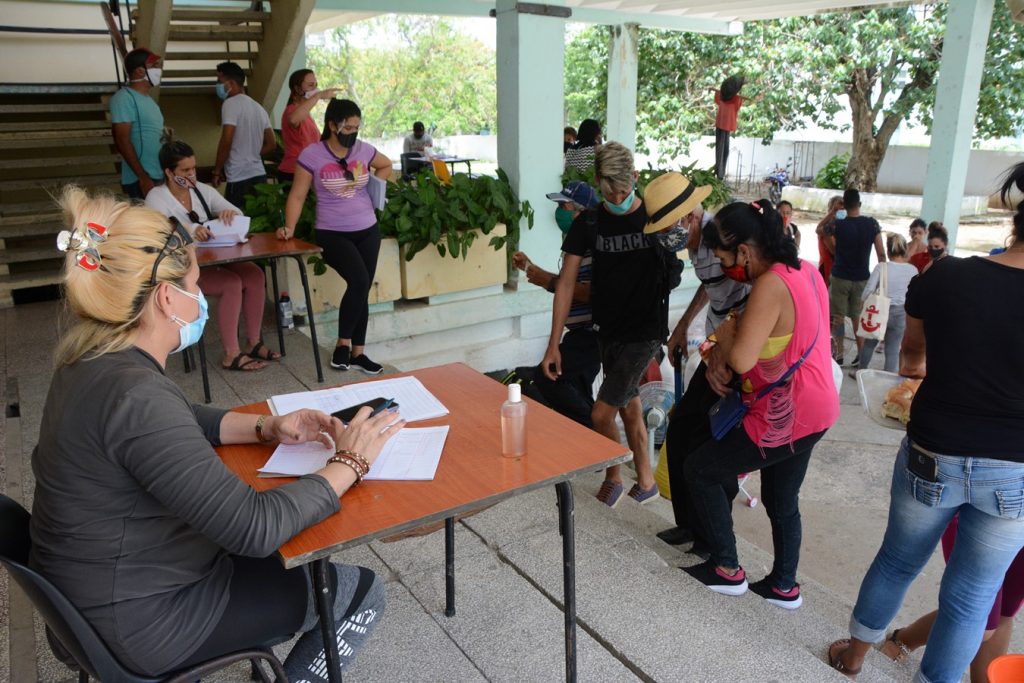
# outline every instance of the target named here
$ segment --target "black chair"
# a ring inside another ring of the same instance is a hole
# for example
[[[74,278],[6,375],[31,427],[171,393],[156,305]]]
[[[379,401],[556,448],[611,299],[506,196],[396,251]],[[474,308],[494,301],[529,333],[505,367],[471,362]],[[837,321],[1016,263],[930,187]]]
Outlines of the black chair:
[[[430,166],[429,162],[423,161],[423,154],[419,152],[414,152],[410,153],[402,153],[400,159],[402,178],[407,181],[411,181],[416,173],[422,168]]]
[[[254,676],[266,683],[271,681],[258,663],[259,659],[267,661],[278,681],[287,681],[282,665],[268,648],[259,648],[231,653],[207,661],[185,670],[176,671],[160,677],[141,676],[125,668],[115,657],[93,628],[60,590],[38,573],[26,566],[31,542],[29,532],[30,515],[19,503],[4,495],[0,495],[0,562],[23,590],[40,613],[47,627],[47,637],[58,659],[79,671],[79,683],[87,683],[90,676],[106,683],[190,683],[236,662],[247,661],[251,663]]]

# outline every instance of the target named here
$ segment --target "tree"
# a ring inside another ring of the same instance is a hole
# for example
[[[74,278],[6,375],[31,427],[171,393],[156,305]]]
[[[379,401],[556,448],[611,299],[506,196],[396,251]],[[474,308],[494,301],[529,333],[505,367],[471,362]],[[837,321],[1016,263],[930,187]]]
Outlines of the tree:
[[[838,128],[834,117],[843,107],[843,97],[851,112],[853,152],[847,169],[846,184],[868,191],[875,189],[879,169],[893,134],[902,122],[917,121],[929,127],[946,15],[945,3],[933,5],[862,11],[748,23],[742,36],[718,36],[642,30],[639,39],[638,148],[649,153],[648,139],[656,141],[659,157],[668,158],[686,152],[693,138],[713,131],[714,107],[711,92],[728,73],[743,73],[747,78],[744,95],[765,94],[762,101],[745,105],[740,115],[739,134],[770,140],[778,131],[799,129],[810,123],[826,128]],[[1024,41],[1020,27],[1013,24],[1005,5],[998,3],[994,14],[975,130],[976,137],[987,138],[1017,134],[1024,120]],[[592,28],[579,33],[567,47],[567,90],[578,89],[568,108],[570,122],[585,109],[591,113],[604,111],[605,91],[596,89],[595,70],[606,68],[608,29]]]
[[[436,126],[439,134],[475,133],[482,128],[492,125],[496,118],[495,53],[472,37],[458,33],[448,20],[433,17],[394,15],[370,19],[357,29],[372,47],[358,47],[354,44],[355,28],[348,26],[327,33],[325,45],[309,47],[308,61],[322,87],[332,86],[341,89],[340,96],[349,97],[358,103],[363,112],[362,132],[368,137],[409,133],[415,120],[423,121],[427,127]]]

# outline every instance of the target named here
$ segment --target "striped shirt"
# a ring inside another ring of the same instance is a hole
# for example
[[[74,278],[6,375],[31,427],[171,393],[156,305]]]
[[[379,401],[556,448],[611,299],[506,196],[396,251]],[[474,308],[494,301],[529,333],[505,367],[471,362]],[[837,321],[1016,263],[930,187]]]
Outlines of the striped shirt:
[[[567,329],[572,330],[582,328],[592,328],[592,310],[589,301],[585,302],[572,301],[566,324]],[[587,251],[581,260],[578,273],[576,280],[577,284],[590,284],[592,275],[592,255],[590,251]]]
[[[585,174],[594,169],[595,153],[595,146],[580,148],[570,148],[565,152],[564,161],[564,169],[574,168]]]
[[[734,281],[724,275],[718,258],[711,249],[706,246],[702,238],[696,252],[691,255],[691,262],[698,278],[704,287],[709,299],[708,311],[705,326],[706,334],[710,335],[723,321],[728,312],[734,308],[741,309],[746,303],[750,290],[750,285]]]

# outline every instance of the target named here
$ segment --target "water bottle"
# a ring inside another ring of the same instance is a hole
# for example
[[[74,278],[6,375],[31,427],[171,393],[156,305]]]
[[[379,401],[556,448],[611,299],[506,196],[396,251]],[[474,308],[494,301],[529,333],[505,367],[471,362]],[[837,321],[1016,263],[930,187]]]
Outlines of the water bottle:
[[[524,456],[527,451],[526,417],[527,413],[527,404],[521,399],[521,385],[517,383],[508,384],[508,399],[501,405],[502,455],[509,458]]]
[[[278,305],[278,310],[279,324],[281,328],[290,329],[294,328],[292,304],[287,292],[282,292]]]

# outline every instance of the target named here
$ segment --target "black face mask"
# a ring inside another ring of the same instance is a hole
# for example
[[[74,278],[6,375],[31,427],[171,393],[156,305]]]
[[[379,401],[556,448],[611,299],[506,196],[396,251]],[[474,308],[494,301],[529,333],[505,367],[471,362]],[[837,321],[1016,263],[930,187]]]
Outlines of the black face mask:
[[[933,260],[938,259],[944,255],[946,249],[942,248],[937,249],[935,248],[928,248],[928,252],[930,256]]]
[[[349,134],[342,134],[340,130],[335,133],[337,140],[342,147],[347,148],[352,148],[357,140],[358,132],[357,130]]]
[[[423,138],[424,133],[422,132],[414,132],[413,136],[415,137],[413,138],[418,140]]]

